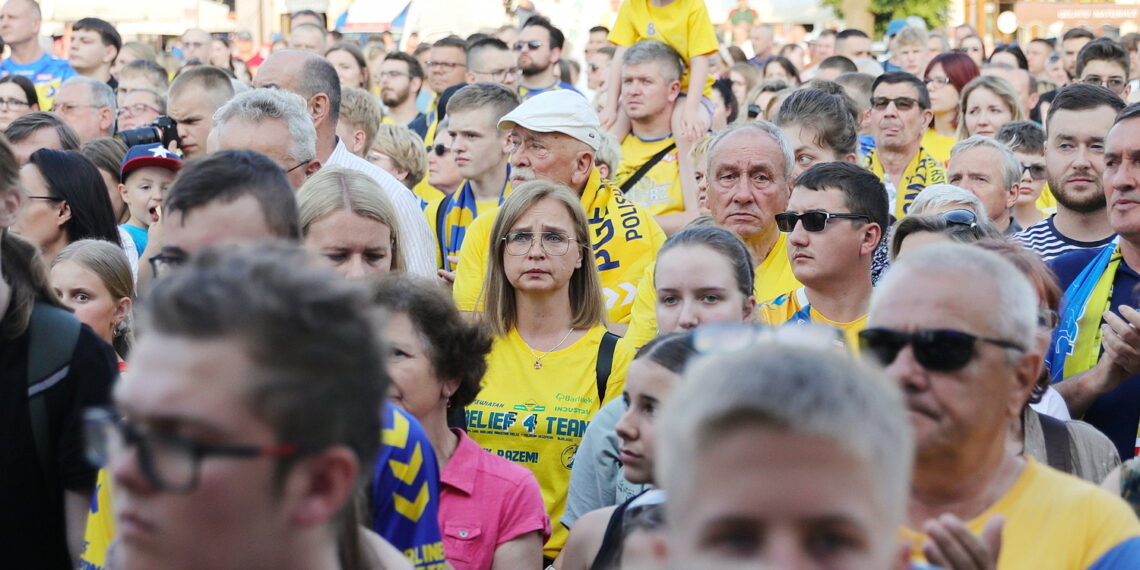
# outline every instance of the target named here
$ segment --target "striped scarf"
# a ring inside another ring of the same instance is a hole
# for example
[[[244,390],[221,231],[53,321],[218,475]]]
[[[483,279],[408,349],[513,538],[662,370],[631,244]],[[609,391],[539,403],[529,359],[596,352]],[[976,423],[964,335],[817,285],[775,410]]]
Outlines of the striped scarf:
[[[442,227],[437,228],[439,243],[444,244],[445,262],[447,256],[457,256],[464,240],[467,228],[479,214],[477,207],[477,201],[470,181],[466,181],[460,189],[442,203],[440,207],[446,209],[442,216],[443,222]],[[507,179],[496,203],[500,206],[504,200],[511,192],[510,176],[510,165],[507,164]]]
[[[891,181],[896,188],[895,207],[892,213],[897,220],[903,218],[909,210],[911,204],[921,191],[928,186],[947,182],[946,170],[941,163],[928,153],[925,149],[920,147],[919,151],[904,171],[900,181]],[[885,180],[885,171],[878,158],[876,149],[866,156],[866,166],[881,180]]]

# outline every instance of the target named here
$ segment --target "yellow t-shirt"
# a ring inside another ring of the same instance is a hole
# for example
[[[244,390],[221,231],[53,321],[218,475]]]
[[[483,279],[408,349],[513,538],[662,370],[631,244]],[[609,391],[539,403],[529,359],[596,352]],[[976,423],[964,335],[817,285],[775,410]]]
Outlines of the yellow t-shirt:
[[[1140,522],[1129,506],[1120,498],[1087,482],[1040,464],[1031,458],[1026,458],[1027,464],[1011,489],[987,510],[965,524],[977,536],[992,516],[1000,513],[1006,519],[1001,538],[1001,548],[997,566],[998,570],[1140,568]],[[912,545],[912,558],[924,562],[921,547],[927,536],[904,527],[901,536]]]
[[[99,570],[104,569],[107,561],[107,550],[116,535],[113,513],[111,509],[112,499],[110,477],[106,469],[100,469],[98,473],[95,496],[90,506],[86,526],[84,538],[84,548],[81,554],[81,568]]]
[[[651,0],[625,0],[620,7],[617,18],[608,37],[609,41],[620,46],[629,47],[639,41],[649,39],[662,41],[675,49],[681,56],[687,66],[681,80],[682,91],[687,93],[689,88],[689,66],[693,57],[715,53],[719,48],[719,43],[704,0],[676,0],[666,6],[653,6]],[[702,92],[705,97],[710,97],[714,78],[710,72]]]
[[[647,172],[642,176],[626,194],[627,198],[648,210],[651,215],[658,216],[684,212],[684,200],[679,171],[678,153],[675,145],[672,151],[666,154]],[[675,141],[671,136],[663,140],[646,143],[631,133],[626,136],[621,146],[621,161],[613,178],[616,185],[621,186],[644,164]]]
[[[1037,200],[1036,204],[1037,208],[1043,212],[1046,217],[1050,214],[1056,211],[1057,204],[1056,199],[1051,190],[1048,183],[1046,183],[1041,194]]]
[[[441,200],[446,194],[442,191],[429,184],[427,175],[425,178],[415,185],[412,190],[422,201],[430,205],[433,202]],[[434,216],[429,218],[429,223],[434,224]]]
[[[596,365],[600,342],[607,329],[598,324],[569,346],[546,354],[541,360],[541,370],[534,367],[535,358],[516,330],[512,329],[505,337],[496,338],[487,360],[488,367],[483,379],[483,387],[475,401],[466,407],[466,422],[468,435],[489,452],[515,462],[531,470],[539,482],[547,512],[552,520],[559,521],[565,508],[570,476],[578,445],[592,417],[602,404],[622,394],[627,369],[635,353],[623,341],[617,344],[603,402],[598,402]],[[555,557],[564,545],[568,530],[557,523],[543,551],[546,556]]]
[[[646,267],[651,264],[666,237],[660,227],[644,209],[625,199],[617,188],[603,183],[596,169],[592,170],[581,199],[593,241],[593,250],[606,302],[609,321],[615,323],[629,322],[635,294]],[[498,209],[480,215],[469,227],[460,251],[453,296],[460,311],[481,311],[483,306],[482,294],[487,268],[491,232]]]
[[[772,250],[756,269],[756,279],[754,283],[754,296],[758,299],[771,299],[784,292],[801,287],[792,272],[787,253],[786,234],[780,233],[776,243]],[[634,347],[640,347],[652,340],[658,334],[655,309],[657,298],[654,279],[655,263],[649,265],[638,286],[629,327],[624,338]]]
[[[948,137],[940,135],[933,129],[929,129],[924,133],[921,145],[932,157],[943,165],[948,165],[952,147],[956,144],[957,139],[953,137]]]
[[[759,320],[772,327],[780,326],[794,319],[807,305],[808,311],[806,322],[825,325],[838,330],[843,333],[845,342],[854,352],[858,347],[858,333],[866,328],[868,315],[864,315],[859,318],[849,322],[842,322],[829,319],[812,306],[806,297],[805,289],[801,287],[758,305],[757,310]]]

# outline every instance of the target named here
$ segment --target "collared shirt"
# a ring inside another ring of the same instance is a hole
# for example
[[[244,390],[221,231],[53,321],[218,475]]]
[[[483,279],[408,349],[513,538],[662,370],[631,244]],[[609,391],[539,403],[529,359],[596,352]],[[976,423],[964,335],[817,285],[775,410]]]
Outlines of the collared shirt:
[[[541,490],[535,477],[528,469],[483,449],[463,431],[453,428],[451,432],[459,438],[459,443],[441,474],[441,493],[439,517],[447,559],[456,570],[491,568],[496,548],[505,543],[535,531],[541,531],[544,542],[551,534],[550,520],[546,513]]]
[[[901,181],[888,180],[883,166],[878,158],[877,148],[866,155],[865,164],[888,187],[888,194],[891,201],[891,211],[897,220],[905,217],[911,204],[921,191],[930,185],[946,183],[947,179],[946,171],[943,165],[921,146],[904,171]]]
[[[400,244],[409,273],[432,278],[437,277],[436,268],[435,239],[423,215],[419,200],[409,189],[384,170],[349,152],[338,136],[336,147],[323,166],[338,166],[352,169],[370,175],[384,190],[394,206],[399,226]]]

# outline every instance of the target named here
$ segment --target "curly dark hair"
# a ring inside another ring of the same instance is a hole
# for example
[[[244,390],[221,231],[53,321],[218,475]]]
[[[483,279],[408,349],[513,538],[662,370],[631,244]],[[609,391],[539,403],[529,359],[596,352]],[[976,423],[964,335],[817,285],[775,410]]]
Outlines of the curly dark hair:
[[[448,400],[451,408],[461,408],[473,402],[481,387],[482,378],[487,368],[486,356],[491,350],[492,338],[483,326],[466,322],[459,313],[449,294],[436,282],[422,278],[405,275],[391,275],[377,285],[374,298],[375,303],[389,312],[406,314],[422,339],[436,377],[441,381],[459,380],[458,387]]]

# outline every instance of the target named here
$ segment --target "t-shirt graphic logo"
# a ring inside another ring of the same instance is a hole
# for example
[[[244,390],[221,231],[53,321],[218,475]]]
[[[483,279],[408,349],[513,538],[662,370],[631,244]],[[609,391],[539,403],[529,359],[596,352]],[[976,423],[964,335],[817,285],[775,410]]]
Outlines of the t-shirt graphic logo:
[[[656,34],[655,24],[653,22],[649,22],[647,28],[647,36],[655,36]]]
[[[568,470],[572,470],[576,452],[578,447],[576,444],[566,447],[561,454],[561,462],[564,468]]]

